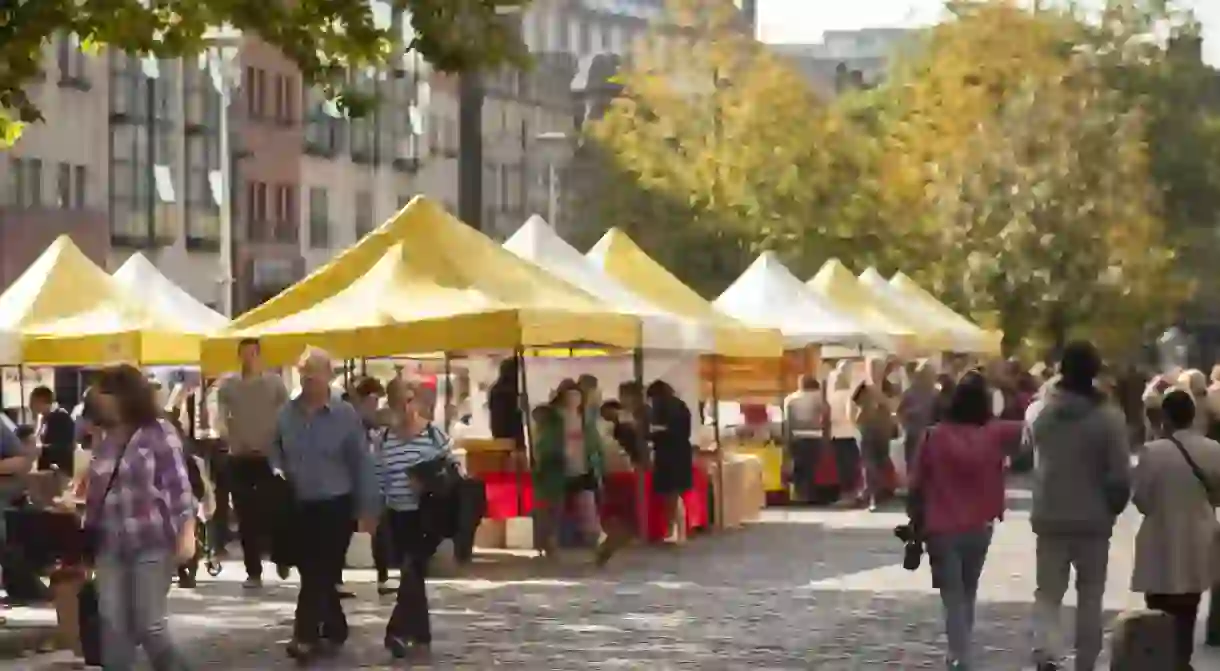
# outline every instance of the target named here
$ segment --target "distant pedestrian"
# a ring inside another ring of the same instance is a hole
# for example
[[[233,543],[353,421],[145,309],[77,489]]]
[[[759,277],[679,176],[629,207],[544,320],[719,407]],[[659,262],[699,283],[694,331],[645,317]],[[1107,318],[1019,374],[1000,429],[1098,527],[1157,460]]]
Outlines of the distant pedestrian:
[[[1131,589],[1144,594],[1147,608],[1164,611],[1174,618],[1176,626],[1176,671],[1189,671],[1194,644],[1194,632],[1201,593],[1212,588],[1214,579],[1216,518],[1214,509],[1220,502],[1220,444],[1206,438],[1193,428],[1196,408],[1189,392],[1174,390],[1165,395],[1162,405],[1167,437],[1148,443],[1143,449],[1133,476],[1135,505],[1144,516],[1136,538],[1135,561]]]
[[[1062,604],[1074,568],[1077,588],[1075,668],[1079,671],[1092,671],[1102,648],[1102,603],[1105,589],[1111,535],[1115,521],[1130,500],[1130,455],[1122,412],[1094,387],[1102,366],[1100,354],[1090,342],[1074,342],[1065,347],[1058,381],[1047,387],[1044,394],[1027,412],[1026,438],[1036,452],[1031,524],[1036,537],[1036,587],[1034,611],[1034,660],[1039,671],[1060,670],[1060,651],[1055,648]]]

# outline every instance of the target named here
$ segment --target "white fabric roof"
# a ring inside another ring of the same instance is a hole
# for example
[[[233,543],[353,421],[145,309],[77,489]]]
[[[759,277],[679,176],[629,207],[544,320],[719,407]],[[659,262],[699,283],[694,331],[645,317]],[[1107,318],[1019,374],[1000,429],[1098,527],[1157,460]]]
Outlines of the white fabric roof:
[[[0,366],[13,365],[17,365],[21,360],[20,336],[16,331],[0,328]]]
[[[533,215],[503,245],[505,249],[584,291],[616,309],[640,318],[643,326],[643,339],[646,348],[692,351],[711,351],[713,344],[712,330],[694,321],[665,312],[623,286],[561,238],[549,224],[539,216]]]
[[[910,319],[920,324],[924,324],[936,329],[948,336],[953,352],[974,352],[979,350],[979,339],[976,334],[963,331],[959,325],[950,322],[927,306],[911,300],[903,293],[894,288],[875,268],[869,267],[859,275],[859,280],[871,289],[882,295],[889,297],[892,304]]]
[[[168,278],[146,257],[137,251],[112,276],[122,286],[148,301],[150,311],[164,318],[169,325],[189,333],[212,333],[222,329],[230,322],[224,316],[208,307]]]
[[[770,251],[762,253],[738,279],[715,300],[714,306],[723,313],[753,326],[779,329],[783,333],[787,347],[796,348],[811,344],[836,344],[854,346],[868,346],[873,344],[868,327],[849,316],[836,311],[795,276]]]

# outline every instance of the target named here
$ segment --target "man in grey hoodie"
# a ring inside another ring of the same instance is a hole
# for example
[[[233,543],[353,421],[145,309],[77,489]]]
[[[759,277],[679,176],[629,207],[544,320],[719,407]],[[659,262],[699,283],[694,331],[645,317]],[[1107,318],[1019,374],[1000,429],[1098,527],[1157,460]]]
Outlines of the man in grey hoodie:
[[[1036,538],[1036,588],[1034,612],[1034,660],[1039,671],[1060,670],[1059,645],[1060,609],[1072,569],[1076,572],[1077,603],[1075,668],[1079,671],[1093,671],[1102,647],[1102,605],[1106,581],[1110,540],[1115,519],[1126,506],[1130,496],[1130,455],[1123,414],[1095,388],[1094,381],[1101,370],[1100,354],[1090,342],[1076,342],[1065,347],[1060,370],[1061,378],[1027,411],[1025,438],[1036,454],[1031,521]]]

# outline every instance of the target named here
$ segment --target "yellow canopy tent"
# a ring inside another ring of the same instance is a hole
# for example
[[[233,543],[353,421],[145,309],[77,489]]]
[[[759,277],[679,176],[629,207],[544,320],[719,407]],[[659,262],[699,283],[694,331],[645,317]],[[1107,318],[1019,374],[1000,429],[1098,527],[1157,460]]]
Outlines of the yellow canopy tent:
[[[96,365],[121,361],[144,364],[195,363],[199,357],[199,336],[180,332],[145,306],[134,294],[126,290],[101,268],[95,264],[66,236],[59,236],[0,298],[0,329],[19,333],[21,341],[21,358],[29,365]]]
[[[960,351],[951,333],[919,306],[908,304],[897,294],[876,269],[870,267],[858,276],[859,285],[868,292],[872,302],[891,316],[900,318],[915,334],[921,348],[929,352],[941,352]]]
[[[714,356],[700,357],[700,376],[704,384],[703,397],[716,397],[723,401],[775,397],[779,385],[784,384],[788,362],[784,355],[784,337],[778,329],[751,327],[718,311],[712,304],[684,284],[648,255],[622,231],[611,228],[585,256],[631,291],[665,311],[695,321],[711,330]],[[796,364],[807,359],[802,355],[792,359]]]
[[[632,348],[639,345],[639,319],[605,308],[591,296],[506,251],[483,234],[455,219],[434,202],[418,196],[386,223],[321,268],[261,306],[238,318],[230,328],[205,342],[202,362],[209,373],[236,368],[236,346],[242,338],[259,338],[267,363],[286,366],[308,346],[324,347],[337,357],[345,358],[591,343],[612,347]]]
[[[921,304],[930,312],[938,316],[950,329],[962,333],[976,344],[974,353],[990,355],[998,355],[1001,350],[1002,333],[983,329],[965,317],[954,311],[903,273],[899,271],[889,280],[889,284],[898,292],[912,301]]]
[[[887,311],[873,299],[869,290],[861,286],[859,280],[837,259],[832,258],[825,262],[818,273],[805,284],[836,308],[868,326],[871,333],[878,334],[878,340],[895,354],[906,357],[917,352],[921,344],[914,329],[899,316]]]
[[[617,228],[611,228],[586,255],[605,272],[631,291],[665,311],[713,327],[714,353],[734,357],[767,357],[776,358],[782,356],[784,345],[783,335],[776,329],[752,328],[719,312],[712,304],[684,284],[662,266],[651,258],[628,236]]]

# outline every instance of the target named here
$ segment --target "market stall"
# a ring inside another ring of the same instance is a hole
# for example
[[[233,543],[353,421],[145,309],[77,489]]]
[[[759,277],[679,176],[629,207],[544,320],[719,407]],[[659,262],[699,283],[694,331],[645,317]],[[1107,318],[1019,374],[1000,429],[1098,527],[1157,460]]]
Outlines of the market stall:
[[[884,333],[873,332],[867,324],[837,310],[803,283],[771,252],[764,252],[712,303],[721,312],[753,326],[777,328],[784,335],[786,351],[803,352],[812,347],[834,346],[859,351],[881,347],[887,342]],[[773,393],[759,392],[754,399],[757,407],[778,407],[776,422],[764,412],[753,426],[743,426],[733,447],[738,453],[756,455],[763,466],[768,498],[775,501],[787,500],[788,485],[782,476],[790,446],[785,446],[783,399],[797,388],[800,374],[818,372],[811,367],[796,365],[787,368],[774,382]]]
[[[668,312],[707,324],[714,333],[713,352],[690,361],[690,365],[697,365],[703,388],[692,407],[702,407],[702,400],[711,400],[711,436],[705,436],[698,443],[709,451],[703,460],[712,475],[715,490],[724,495],[715,497],[717,519],[727,526],[733,526],[753,515],[748,502],[756,498],[748,491],[752,481],[761,483],[761,465],[754,460],[727,459],[718,413],[720,400],[735,400],[722,391],[734,385],[734,377],[778,379],[782,372],[784,340],[777,329],[752,327],[718,311],[711,303],[684,284],[648,255],[622,231],[611,228],[586,255],[597,267],[634,293]],[[758,477],[752,478],[737,474],[742,469],[753,470]],[[725,486],[730,482],[746,483],[741,489],[731,490]]]

